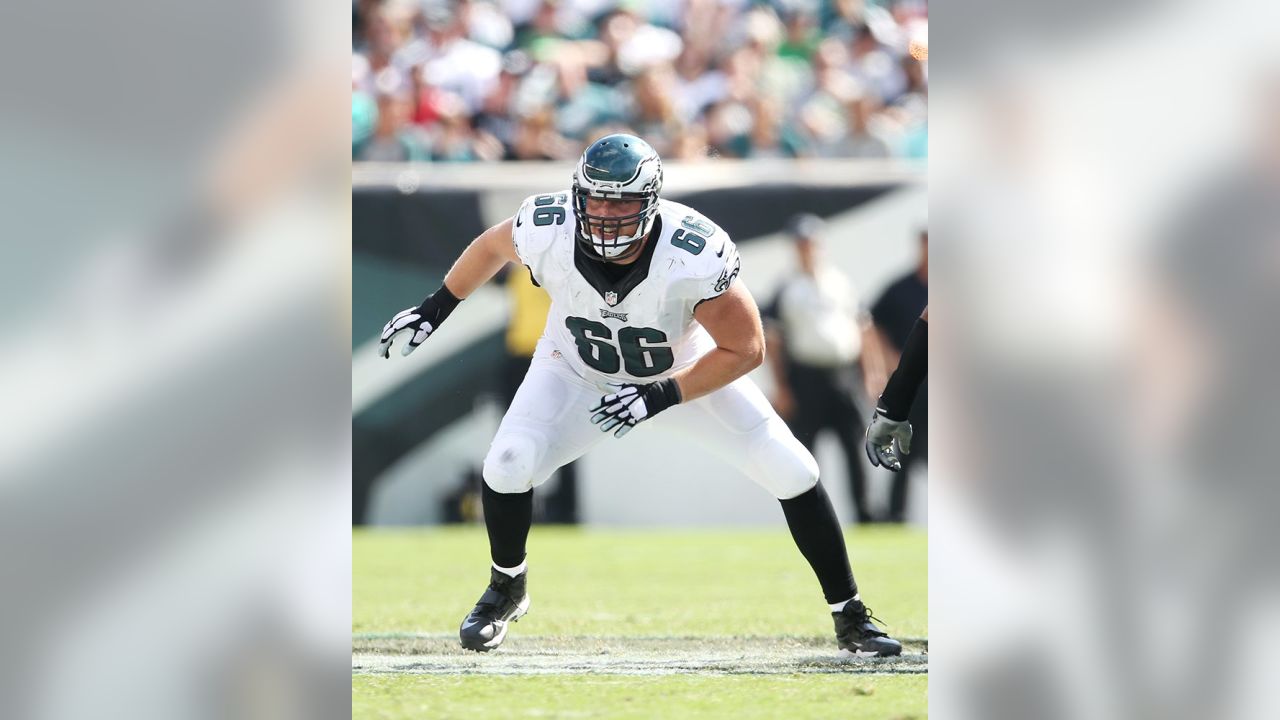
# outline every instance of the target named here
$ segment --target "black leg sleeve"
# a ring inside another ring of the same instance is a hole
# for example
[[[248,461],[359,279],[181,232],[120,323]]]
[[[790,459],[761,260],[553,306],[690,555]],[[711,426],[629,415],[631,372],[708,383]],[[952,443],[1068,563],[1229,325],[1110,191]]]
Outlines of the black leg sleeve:
[[[796,497],[780,501],[792,535],[797,546],[817,575],[827,602],[831,604],[850,599],[857,594],[857,587],[849,563],[841,527],[833,507],[823,485],[819,482],[815,487]]]
[[[493,563],[501,567],[515,567],[525,560],[526,542],[532,522],[533,502],[533,490],[511,494],[498,493],[482,482],[482,503]]]

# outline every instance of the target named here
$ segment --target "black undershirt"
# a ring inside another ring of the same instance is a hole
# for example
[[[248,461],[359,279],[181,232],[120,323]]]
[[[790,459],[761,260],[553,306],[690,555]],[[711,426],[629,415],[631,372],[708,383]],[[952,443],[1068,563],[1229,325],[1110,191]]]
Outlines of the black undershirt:
[[[603,261],[584,249],[581,243],[575,245],[575,264],[580,273],[596,290],[604,298],[609,291],[617,293],[617,302],[621,302],[637,286],[647,278],[655,246],[656,238],[660,237],[662,230],[660,215],[655,221],[645,241],[646,245],[639,253],[636,260],[628,264],[622,264]]]
[[[591,261],[597,263],[602,273],[612,284],[616,285],[635,268],[636,263],[622,264],[603,261],[597,261],[593,260]]]

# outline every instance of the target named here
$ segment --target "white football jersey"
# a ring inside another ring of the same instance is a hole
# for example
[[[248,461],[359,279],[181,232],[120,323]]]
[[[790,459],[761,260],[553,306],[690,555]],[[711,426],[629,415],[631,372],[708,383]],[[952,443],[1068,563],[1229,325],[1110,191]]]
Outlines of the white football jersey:
[[[552,299],[544,336],[581,376],[593,382],[653,382],[691,364],[714,347],[714,342],[692,315],[697,304],[725,293],[739,273],[739,254],[727,234],[693,208],[660,198],[657,219],[647,244],[627,275],[614,285],[576,240],[572,192],[566,191],[527,198],[516,215],[513,230],[515,249],[536,283],[546,290]]]

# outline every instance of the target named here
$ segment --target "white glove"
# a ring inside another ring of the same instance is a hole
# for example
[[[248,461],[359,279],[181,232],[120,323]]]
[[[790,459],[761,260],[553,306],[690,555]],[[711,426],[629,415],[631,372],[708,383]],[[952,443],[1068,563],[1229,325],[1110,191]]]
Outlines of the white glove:
[[[654,416],[671,406],[681,401],[681,394],[674,380],[667,379],[649,384],[610,384],[618,390],[602,397],[600,403],[592,409],[591,423],[599,425],[603,433],[616,429],[615,437],[622,438],[638,423]]]
[[[398,313],[385,325],[381,335],[381,341],[379,353],[383,358],[388,358],[393,339],[402,332],[407,330],[413,333],[408,343],[402,346],[402,356],[406,356],[429,337],[435,328],[430,321],[423,319],[418,307],[412,307]]]
[[[406,309],[398,313],[385,325],[381,335],[381,344],[378,353],[384,358],[388,358],[391,345],[394,337],[404,331],[413,332],[410,341],[402,347],[402,356],[407,356],[431,335],[444,321],[460,301],[443,287],[426,298],[420,306]]]

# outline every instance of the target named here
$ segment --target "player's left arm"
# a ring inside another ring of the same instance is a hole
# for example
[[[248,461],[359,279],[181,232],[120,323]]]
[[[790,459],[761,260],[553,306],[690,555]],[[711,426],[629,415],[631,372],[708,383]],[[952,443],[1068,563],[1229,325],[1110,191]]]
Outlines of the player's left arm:
[[[758,310],[754,301],[741,283],[735,283],[716,297],[699,302],[694,311],[694,317],[710,334],[718,346],[688,367],[663,380],[648,384],[626,383],[617,386],[617,391],[602,397],[600,403],[591,410],[591,422],[597,424],[605,432],[614,432],[617,437],[622,437],[636,425],[674,405],[692,400],[723,387],[762,364],[765,353],[765,342]]]
[[[697,304],[693,316],[707,331],[716,343],[716,347],[688,368],[674,374],[673,378],[680,389],[682,401],[686,402],[708,394],[725,386],[761,365],[765,358],[765,338],[757,305],[743,283],[734,283],[721,295]]]

